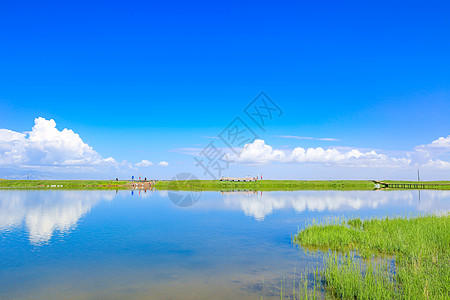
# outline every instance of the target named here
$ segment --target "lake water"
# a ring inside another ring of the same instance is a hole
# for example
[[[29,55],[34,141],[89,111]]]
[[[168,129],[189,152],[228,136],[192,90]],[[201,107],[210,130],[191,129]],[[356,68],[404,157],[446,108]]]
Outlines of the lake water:
[[[203,192],[197,202],[188,207],[177,206],[166,191],[116,191],[0,190],[0,299],[257,299],[280,299],[280,287],[291,294],[294,277],[298,280],[301,273],[322,262],[322,256],[308,253],[291,243],[291,236],[311,220],[329,217],[365,217],[450,211],[450,191],[355,191],[238,192]]]

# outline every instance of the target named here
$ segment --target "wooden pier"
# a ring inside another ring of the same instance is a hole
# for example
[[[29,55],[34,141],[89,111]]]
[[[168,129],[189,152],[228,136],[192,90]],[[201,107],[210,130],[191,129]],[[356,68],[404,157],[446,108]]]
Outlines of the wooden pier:
[[[420,182],[414,183],[410,182],[400,183],[390,183],[374,180],[372,180],[377,186],[378,184],[380,189],[384,188],[397,189],[439,189],[441,188],[446,187],[450,188],[450,184],[428,183]]]

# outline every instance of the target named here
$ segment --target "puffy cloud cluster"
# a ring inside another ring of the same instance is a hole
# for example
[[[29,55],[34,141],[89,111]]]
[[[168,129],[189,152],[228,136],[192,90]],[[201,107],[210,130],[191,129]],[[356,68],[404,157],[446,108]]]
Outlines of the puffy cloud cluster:
[[[335,148],[327,149],[326,150],[320,147],[316,148],[311,148],[305,149],[297,146],[292,152],[289,158],[290,161],[301,162],[319,162],[331,164],[354,166],[387,166],[385,165],[394,166],[404,166],[409,164],[409,160],[406,158],[394,158],[383,154],[379,154],[374,151],[362,152],[356,149],[354,149],[347,151],[341,151]]]
[[[246,144],[241,151],[239,157],[231,159],[234,161],[254,163],[267,163],[273,161],[286,161],[286,153],[280,150],[275,150],[269,145],[265,144],[265,140],[257,139],[252,143]]]
[[[147,160],[143,160],[140,162],[135,164],[136,167],[148,167],[153,165],[153,163],[151,161]]]
[[[428,144],[416,146],[411,154],[411,160],[412,164],[417,165],[424,165],[432,167],[443,168],[450,168],[450,163],[442,160],[438,159],[439,156],[444,155],[450,153],[450,135],[447,137],[440,137],[439,139],[435,140]]]
[[[166,167],[170,164],[166,161],[161,161],[157,164],[160,166]]]
[[[372,151],[361,151],[357,149],[342,150],[335,148],[331,148],[325,149],[321,147],[313,148],[306,148],[298,147],[291,150],[278,150],[266,144],[264,140],[258,139],[244,146],[239,155],[230,156],[229,159],[236,162],[262,164],[273,162],[321,163],[330,165],[368,167],[400,167],[421,166],[433,168],[450,168],[450,163],[436,158],[440,155],[450,153],[450,136],[446,138],[440,138],[427,145],[416,146],[413,152],[407,153],[402,157],[394,157]]]
[[[148,167],[153,166],[153,162],[144,159],[140,162],[135,164],[136,167]],[[160,161],[158,164],[158,166],[167,167],[169,164],[169,162],[165,161]]]
[[[56,127],[54,119],[48,120],[40,117],[35,119],[35,124],[30,132],[24,133],[15,132],[7,129],[0,129],[0,165],[59,166],[82,166],[109,165],[118,163],[111,157],[107,158],[103,158],[87,144],[83,142],[79,135],[68,129],[64,129],[60,132]]]
[[[138,168],[149,167],[154,164],[150,161],[145,159],[133,165],[126,161],[118,162],[112,157],[104,158],[90,146],[82,140],[81,136],[70,129],[57,130],[56,123],[53,119],[48,120],[44,118],[40,117],[34,120],[34,125],[30,131],[26,132],[17,132],[7,129],[0,129],[0,161],[1,175],[10,177],[15,176],[19,178],[24,175],[15,175],[31,171],[42,176],[63,176],[76,177],[80,175],[109,176],[128,176],[129,171]],[[169,163],[165,161],[159,161],[158,166],[168,167]]]

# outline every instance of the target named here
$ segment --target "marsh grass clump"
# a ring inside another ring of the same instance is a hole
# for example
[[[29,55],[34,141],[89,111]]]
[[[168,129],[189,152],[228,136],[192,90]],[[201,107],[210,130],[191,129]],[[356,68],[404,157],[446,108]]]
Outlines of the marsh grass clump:
[[[343,299],[394,299],[396,296],[396,287],[393,269],[386,260],[373,258],[365,261],[359,259],[357,255],[350,251],[343,255],[338,255],[337,252],[331,252],[326,255],[324,259],[325,265],[325,269],[320,273],[326,288],[336,297]]]
[[[325,289],[336,297],[350,299],[450,299],[450,214],[439,215],[434,215],[361,220],[357,219],[326,224],[313,223],[297,234],[294,238],[295,242],[307,247],[318,247],[332,249],[325,257],[325,268],[320,273]]]
[[[338,218],[330,219],[320,222],[314,221],[304,229],[298,233],[298,235],[294,237],[294,241],[298,243],[301,241],[301,245],[308,246],[317,247],[320,249],[331,249],[338,250],[352,249],[361,239],[361,231],[350,227],[345,222],[345,221]]]
[[[356,219],[352,219],[347,222],[348,225],[352,227],[357,229],[361,229],[362,227],[362,222],[360,218],[354,218]]]
[[[300,277],[296,277],[295,270],[294,268],[294,273],[293,282],[284,277],[280,279],[280,284],[279,291],[280,299],[306,300],[309,299],[323,299],[325,295],[323,295],[323,290],[318,282],[319,272],[318,274],[318,269],[314,268],[313,269],[305,270]]]

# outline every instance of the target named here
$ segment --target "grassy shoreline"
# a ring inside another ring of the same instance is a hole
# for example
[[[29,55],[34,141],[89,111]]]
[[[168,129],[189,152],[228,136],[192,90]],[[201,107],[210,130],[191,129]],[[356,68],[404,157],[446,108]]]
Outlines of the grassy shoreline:
[[[312,180],[308,181],[304,180],[262,180],[251,182],[237,182],[213,180],[190,180],[188,181],[160,181],[156,183],[155,188],[163,190],[189,190],[212,191],[252,190],[259,191],[283,191],[306,190],[370,190],[374,189],[374,185],[371,181],[365,180],[335,180],[331,181],[319,180],[316,181]]]
[[[189,180],[187,181],[156,181],[153,186],[160,190],[184,190],[207,191],[226,191],[241,190],[264,191],[284,191],[307,190],[372,190],[376,187],[373,182],[369,180],[263,180],[252,182],[237,182],[213,180]],[[48,189],[52,188],[63,189],[132,189],[138,184],[140,188],[150,188],[149,181],[145,182],[131,181],[99,180],[0,180],[0,189],[4,188],[25,189]],[[437,188],[440,189],[450,189],[450,181],[424,181],[421,183],[431,183],[448,184]],[[415,183],[406,181],[392,181],[386,180],[386,182],[397,183]]]
[[[450,214],[419,216],[411,218],[402,217],[378,219],[340,221],[320,223],[314,223],[302,230],[294,237],[293,241],[307,248],[311,247],[327,248],[332,250],[324,257],[324,269],[318,272],[319,276],[315,284],[324,287],[327,292],[338,298],[349,299],[449,299],[450,291]]]
[[[129,189],[133,187],[133,182],[126,181],[104,180],[0,180],[0,189],[84,189],[88,190],[93,189]]]
[[[306,190],[371,190],[375,189],[375,184],[370,180],[261,180],[253,182],[237,182],[213,180],[189,180],[187,181],[160,181],[156,183],[155,188],[163,190],[187,190],[210,191],[244,190],[267,191],[283,191]],[[447,184],[436,187],[431,185],[428,189],[439,189],[446,190],[450,189],[450,181],[421,181],[421,183],[440,184]],[[387,180],[384,182],[397,183],[414,183],[410,181],[393,181]]]

